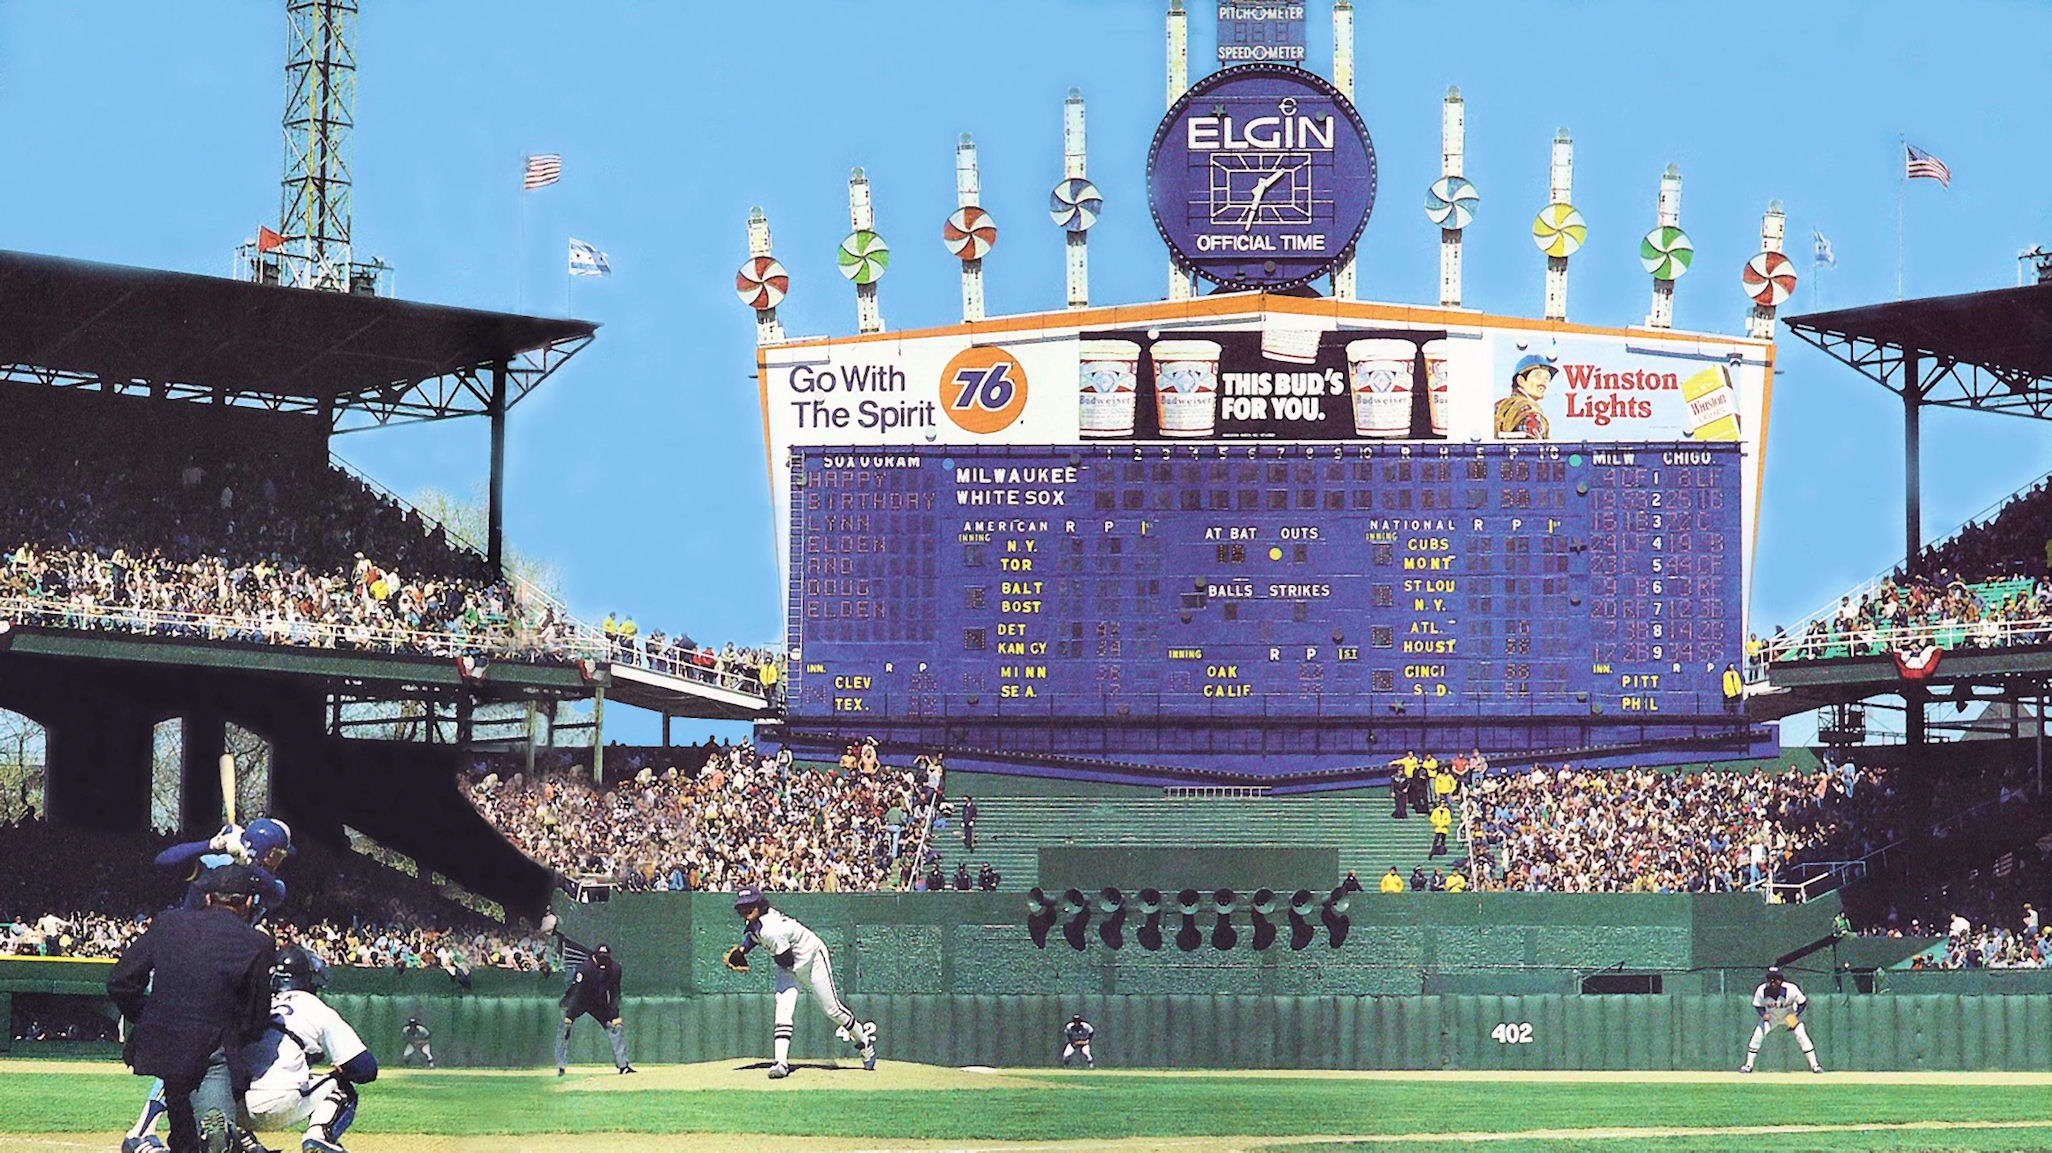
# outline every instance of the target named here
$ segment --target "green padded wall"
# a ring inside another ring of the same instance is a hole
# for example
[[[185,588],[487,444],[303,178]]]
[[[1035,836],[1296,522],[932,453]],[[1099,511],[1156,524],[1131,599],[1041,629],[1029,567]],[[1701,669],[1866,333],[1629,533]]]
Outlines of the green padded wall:
[[[1755,1019],[1747,996],[1429,996],[1395,997],[1179,994],[1154,996],[914,995],[851,997],[851,1008],[878,1023],[885,1058],[946,1065],[1038,1066],[1052,1064],[1059,1051],[1059,1028],[1071,1012],[1084,1012],[1098,1028],[1097,1059],[1117,1067],[1433,1069],[1723,1069],[1737,1066]],[[1827,1069],[2052,1070],[2052,995],[2003,996],[1912,995],[1866,996],[1823,993],[1813,997],[1808,1026]],[[412,1010],[434,1027],[437,1057],[444,1065],[545,1067],[552,1062],[556,1005],[544,998],[442,998],[410,1004],[399,998],[338,994],[328,1000],[354,1024],[382,1063],[398,1061],[401,1023]],[[767,1053],[774,1006],[766,992],[746,995],[629,998],[624,1010],[633,1060],[644,1062],[762,1059]],[[806,1060],[851,1056],[813,1005],[802,1004],[793,1053]],[[610,1057],[599,1028],[581,1019],[576,1028],[573,1062],[603,1065]],[[1802,1064],[1792,1037],[1778,1028],[1763,1050],[1760,1069],[1797,1070]]]
[[[1724,992],[1730,985],[1717,969],[1754,970],[1823,936],[1838,908],[1835,898],[1798,906],[1769,906],[1754,895],[1399,894],[1355,893],[1345,947],[1331,950],[1322,928],[1313,947],[1294,953],[1282,944],[1260,953],[1250,948],[1251,924],[1244,910],[1235,917],[1243,941],[1231,952],[1214,951],[1207,942],[1215,920],[1207,910],[1196,919],[1207,943],[1187,954],[1168,943],[1152,954],[1137,945],[1138,918],[1128,917],[1124,949],[1107,949],[1092,918],[1083,952],[1070,948],[1058,927],[1040,949],[1028,937],[1024,894],[947,893],[778,895],[775,903],[823,936],[848,992],[908,994],[1198,994],[1418,994],[1446,974],[1498,974],[1508,981],[1492,991],[1572,990],[1576,973],[1613,968],[1688,975],[1673,992]],[[629,994],[736,993],[758,991],[763,978],[729,973],[718,958],[740,933],[729,896],[721,894],[622,894],[594,906],[558,902],[563,931],[584,945],[609,942],[624,966]],[[1172,913],[1164,919],[1164,935],[1172,937],[1181,920]],[[1536,977],[1570,982],[1534,986]],[[1750,972],[1730,977],[1752,987]]]

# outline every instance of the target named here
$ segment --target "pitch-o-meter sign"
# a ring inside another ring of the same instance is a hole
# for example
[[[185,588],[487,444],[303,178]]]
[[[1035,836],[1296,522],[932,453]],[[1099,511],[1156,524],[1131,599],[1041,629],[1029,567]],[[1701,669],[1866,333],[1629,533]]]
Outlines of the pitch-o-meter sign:
[[[1230,288],[1288,288],[1330,271],[1358,239],[1374,203],[1377,175],[1375,152],[1365,125],[1349,101],[1320,76],[1286,65],[1252,64],[1224,69],[1198,82],[1171,108],[1155,134],[1148,171],[1151,209],[1159,231],[1179,260],[1206,279]]]
[[[1217,9],[1217,55],[1220,66],[1259,62],[1277,62],[1301,65],[1306,56],[1305,5],[1298,2],[1239,2],[1223,0]]]

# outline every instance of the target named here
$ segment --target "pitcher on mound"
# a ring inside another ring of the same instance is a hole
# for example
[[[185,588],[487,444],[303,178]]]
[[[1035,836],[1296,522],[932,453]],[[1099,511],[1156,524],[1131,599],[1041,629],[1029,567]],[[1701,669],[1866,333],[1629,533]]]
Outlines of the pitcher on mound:
[[[837,1024],[837,1036],[859,1050],[865,1070],[874,1070],[877,1059],[875,1022],[860,1022],[841,1001],[833,979],[830,954],[818,936],[796,920],[773,909],[758,888],[746,885],[736,894],[735,909],[745,923],[741,943],[729,949],[723,959],[728,968],[745,973],[750,967],[746,953],[761,944],[776,963],[775,998],[774,1062],[767,1075],[774,1080],[790,1075],[789,1054],[800,987],[809,989],[822,1011]]]

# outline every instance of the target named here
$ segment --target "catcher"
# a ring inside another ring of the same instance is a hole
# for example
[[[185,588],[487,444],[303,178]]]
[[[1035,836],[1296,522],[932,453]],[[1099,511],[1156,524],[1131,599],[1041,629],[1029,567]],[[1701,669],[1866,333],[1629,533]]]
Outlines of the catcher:
[[[1792,1032],[1813,1073],[1823,1073],[1803,1020],[1808,999],[1796,985],[1785,980],[1779,966],[1766,969],[1764,982],[1757,988],[1753,998],[1753,1004],[1759,1016],[1759,1022],[1749,1040],[1746,1059],[1739,1072],[1752,1073],[1764,1039],[1778,1023]]]
[[[758,887],[746,886],[736,896],[735,907],[744,922],[742,941],[723,955],[727,967],[741,973],[751,970],[747,955],[754,946],[763,945],[776,964],[775,990],[774,1062],[767,1075],[774,1080],[790,1075],[789,1053],[801,980],[809,988],[823,1012],[837,1024],[837,1037],[852,1044],[861,1054],[865,1070],[874,1070],[877,1059],[875,1022],[859,1022],[840,1000],[834,983],[828,949],[816,934],[794,919],[772,909]]]

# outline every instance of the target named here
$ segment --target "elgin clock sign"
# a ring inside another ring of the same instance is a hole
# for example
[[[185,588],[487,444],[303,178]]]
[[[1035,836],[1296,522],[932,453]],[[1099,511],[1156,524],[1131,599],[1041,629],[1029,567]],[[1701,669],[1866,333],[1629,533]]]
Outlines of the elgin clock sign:
[[[1289,66],[1254,64],[1224,69],[1194,84],[1170,110],[1155,134],[1148,173],[1151,210],[1158,228],[1178,260],[1204,278],[1229,289],[1292,288],[1330,271],[1356,242],[1372,210],[1376,189],[1376,158],[1366,127],[1349,101],[1317,74]]]

